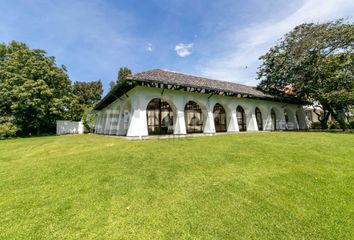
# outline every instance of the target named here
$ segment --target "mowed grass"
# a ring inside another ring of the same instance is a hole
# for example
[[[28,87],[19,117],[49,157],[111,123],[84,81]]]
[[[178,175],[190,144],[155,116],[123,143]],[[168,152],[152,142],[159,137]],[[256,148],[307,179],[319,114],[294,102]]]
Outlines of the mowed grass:
[[[81,135],[28,138],[0,141],[0,239],[354,239],[354,134],[323,133],[268,132],[163,140],[130,141],[114,137],[95,135]]]

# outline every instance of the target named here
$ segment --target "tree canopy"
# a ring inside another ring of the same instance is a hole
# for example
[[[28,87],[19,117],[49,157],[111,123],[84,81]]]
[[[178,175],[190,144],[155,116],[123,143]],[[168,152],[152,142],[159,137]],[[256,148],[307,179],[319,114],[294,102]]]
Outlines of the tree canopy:
[[[327,128],[327,122],[330,114],[340,123],[343,130],[346,126],[345,119],[345,112],[354,104],[354,24],[343,19],[324,23],[308,23],[299,25],[286,35],[273,47],[264,55],[260,57],[263,62],[259,68],[258,73],[258,79],[261,81],[258,87],[266,91],[279,91],[287,87],[291,86],[296,95],[323,109],[323,114],[316,113],[323,128]]]
[[[79,103],[82,104],[89,106],[92,106],[98,102],[101,98],[101,96],[103,92],[103,88],[101,80],[97,80],[99,81],[85,82],[80,82],[78,81],[73,84],[73,92],[79,99]]]
[[[86,82],[80,82],[78,81],[73,84],[73,93],[74,95],[71,107],[71,119],[74,120],[81,120],[84,115],[85,111],[88,116],[93,107],[101,98],[102,92],[103,94],[103,88],[102,83],[99,79],[98,81]]]
[[[101,82],[87,83],[90,86],[85,88],[86,84],[80,84],[72,85],[67,73],[65,66],[57,66],[54,57],[46,56],[46,51],[39,49],[30,49],[26,44],[19,42],[13,41],[8,44],[0,43],[0,125],[10,126],[21,134],[34,134],[54,132],[56,120],[61,119],[69,119],[78,118],[78,113],[82,115],[83,111],[80,104],[92,104],[100,99],[102,92],[102,86]]]
[[[0,44],[0,115],[3,116],[13,117],[16,124],[23,133],[38,133],[41,128],[45,131],[50,130],[54,126],[56,120],[60,118],[65,118],[69,108],[71,92],[71,83],[64,66],[58,67],[55,62],[55,58],[46,56],[45,51],[38,49],[31,50],[23,43],[13,41],[7,45],[5,44]]]

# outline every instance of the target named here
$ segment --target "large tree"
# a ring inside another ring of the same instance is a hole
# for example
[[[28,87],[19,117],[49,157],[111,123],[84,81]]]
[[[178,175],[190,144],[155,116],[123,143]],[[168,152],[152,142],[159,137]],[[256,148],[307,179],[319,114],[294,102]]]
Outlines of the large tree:
[[[258,87],[266,91],[276,92],[280,91],[286,87],[291,86],[296,95],[312,103],[314,107],[322,107],[323,113],[316,112],[323,128],[327,128],[327,122],[331,114],[338,121],[343,129],[346,128],[345,117],[345,113],[354,102],[354,24],[347,21],[339,20],[330,22],[322,23],[308,23],[297,26],[292,31],[287,34],[273,47],[264,55],[260,57],[263,62],[259,68],[258,77],[261,81]]]
[[[98,102],[101,98],[101,96],[103,92],[103,88],[101,80],[97,80],[99,81],[85,82],[80,82],[78,81],[73,84],[73,91],[75,95],[79,97],[79,103],[82,104],[89,106],[92,106]]]
[[[5,119],[12,119],[22,134],[46,132],[54,131],[56,119],[65,119],[68,113],[71,100],[72,92],[71,82],[64,66],[58,67],[55,62],[55,58],[46,56],[45,51],[38,49],[30,49],[23,43],[13,41],[7,45],[0,42],[0,115]]]
[[[71,83],[68,77],[64,66],[58,67],[55,63],[54,57],[47,57],[45,51],[38,49],[31,50],[23,43],[14,41],[9,44],[0,44],[0,115],[7,116],[13,116],[16,124],[23,134],[34,133],[39,133],[40,130],[49,131],[53,129],[55,125],[55,120],[59,118],[65,118],[69,108],[71,91]]]
[[[71,114],[70,118],[73,120],[81,120],[85,111],[87,111],[87,109],[92,109],[92,108],[101,98],[101,96],[103,92],[103,88],[101,80],[97,80],[99,81],[85,82],[75,82],[73,85],[73,89],[74,97],[71,106],[70,105]]]

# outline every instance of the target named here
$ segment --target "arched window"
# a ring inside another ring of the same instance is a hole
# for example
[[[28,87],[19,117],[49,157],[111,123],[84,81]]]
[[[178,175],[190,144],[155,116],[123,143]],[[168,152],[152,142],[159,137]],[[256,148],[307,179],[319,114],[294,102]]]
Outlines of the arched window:
[[[258,130],[261,131],[263,130],[263,125],[262,114],[259,108],[257,106],[255,110],[256,119],[258,127]]]
[[[284,110],[284,115],[286,123],[290,122],[289,121],[289,117],[287,111],[288,110]]]
[[[277,121],[276,118],[276,114],[273,108],[271,111],[271,117],[273,125],[273,130],[277,130],[277,123],[276,125]]]
[[[225,132],[227,128],[226,127],[226,114],[225,110],[221,104],[217,103],[216,103],[213,110],[214,119],[215,129],[216,132]]]
[[[284,112],[285,124],[286,122],[285,126],[287,130],[289,127],[289,116],[287,111],[285,108]]]
[[[238,125],[239,127],[239,131],[245,131],[247,130],[246,125],[246,118],[244,109],[240,106],[238,106],[236,110],[237,114]]]
[[[185,106],[184,112],[185,114],[186,127],[187,133],[201,133],[203,130],[203,120],[202,111],[200,107],[197,103],[193,101],[189,101]]]
[[[155,98],[150,101],[147,107],[147,117],[148,133],[151,134],[172,134],[173,132],[173,112],[169,104],[165,101],[161,99],[157,98]]]

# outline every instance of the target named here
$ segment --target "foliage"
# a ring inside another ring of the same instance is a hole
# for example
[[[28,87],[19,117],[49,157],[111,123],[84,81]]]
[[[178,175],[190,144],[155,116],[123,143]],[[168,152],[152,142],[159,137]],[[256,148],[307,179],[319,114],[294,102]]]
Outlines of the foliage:
[[[349,125],[350,130],[351,129],[354,129],[354,120],[351,120],[348,125]]]
[[[125,80],[124,79],[128,76],[132,74],[132,72],[129,68],[125,67],[121,68],[123,67],[121,67],[118,72],[118,75],[117,82],[121,82]]]
[[[12,122],[14,122],[13,119],[12,119],[8,117],[2,117],[0,120],[0,139],[12,137],[16,136],[16,134],[19,130],[19,128]]]
[[[101,80],[97,80],[99,81],[85,82],[78,82],[78,81],[73,84],[73,92],[79,99],[78,98],[79,104],[81,104],[87,106],[92,106],[96,104],[101,98],[101,96],[103,92],[103,88]]]
[[[23,43],[13,41],[7,45],[5,44],[0,44],[0,115],[7,115],[14,116],[14,124],[16,124],[22,134],[39,133],[41,129],[43,132],[52,131],[57,119],[65,119],[67,116],[69,100],[68,97],[71,93],[71,83],[64,66],[58,67],[55,63],[54,57],[47,57],[45,51],[38,49],[31,50]]]
[[[338,121],[334,120],[332,121],[331,121],[328,123],[329,127],[329,129],[340,129],[341,127]]]
[[[0,116],[11,116],[12,125],[16,126],[19,133],[24,135],[33,134],[49,133],[55,131],[56,120],[60,119],[67,120],[80,120],[83,112],[86,107],[91,106],[101,99],[102,90],[102,85],[101,81],[87,83],[76,82],[73,86],[67,74],[65,66],[60,67],[56,65],[54,57],[46,56],[45,50],[35,49],[30,49],[26,44],[14,41],[8,44],[0,43]]]
[[[292,31],[284,36],[278,44],[270,49],[266,54],[260,57],[263,62],[258,71],[258,77],[261,81],[258,87],[266,91],[281,90],[288,86],[292,87],[297,96],[301,97],[322,108],[323,112],[323,116],[316,112],[318,115],[323,128],[327,128],[327,121],[331,114],[340,124],[343,129],[346,127],[345,118],[345,113],[354,101],[354,54],[353,50],[354,42],[354,24],[346,22],[343,20],[336,21],[318,24],[311,23],[299,25]]]
[[[0,239],[232,239],[354,239],[353,197],[354,193],[354,134],[335,133],[265,132],[245,134],[142,141],[130,141],[109,136],[95,135],[36,137],[5,140],[0,143]]]
[[[83,124],[84,125],[86,130],[90,132],[91,132],[94,124],[96,115],[92,112],[93,108],[91,107],[89,107],[84,110],[82,118]]]
[[[321,128],[321,123],[319,122],[312,122],[311,124],[311,128],[314,129],[321,129],[322,127]]]
[[[88,82],[75,82],[73,85],[73,92],[74,96],[70,106],[71,112],[71,120],[78,121],[82,119],[86,108],[92,108],[101,98],[102,92],[103,94],[103,88],[102,83],[99,79],[98,81]]]

